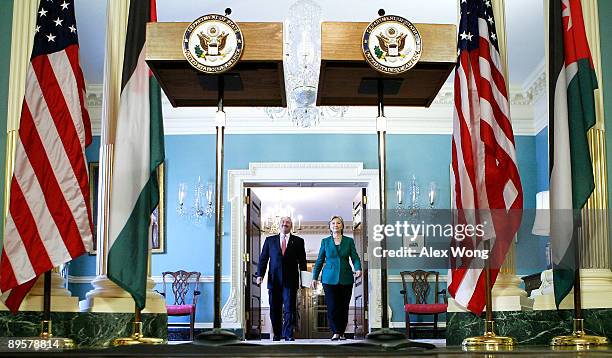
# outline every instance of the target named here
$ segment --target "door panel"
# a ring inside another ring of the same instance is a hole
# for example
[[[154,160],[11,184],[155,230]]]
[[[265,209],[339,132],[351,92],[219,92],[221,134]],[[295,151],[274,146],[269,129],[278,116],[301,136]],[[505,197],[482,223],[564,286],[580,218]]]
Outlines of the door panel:
[[[363,187],[353,200],[353,234],[357,252],[361,261],[362,269],[362,275],[355,280],[354,293],[354,325],[355,339],[364,338],[368,331],[367,311],[368,303],[368,291],[367,280],[368,270],[366,258],[367,250],[366,211],[366,189]]]
[[[256,284],[256,276],[261,247],[261,202],[254,194],[250,188],[246,188],[246,193],[246,246],[248,250],[245,261],[245,270],[244,274],[245,280],[245,305],[246,321],[245,338],[255,340],[261,339],[261,287]]]

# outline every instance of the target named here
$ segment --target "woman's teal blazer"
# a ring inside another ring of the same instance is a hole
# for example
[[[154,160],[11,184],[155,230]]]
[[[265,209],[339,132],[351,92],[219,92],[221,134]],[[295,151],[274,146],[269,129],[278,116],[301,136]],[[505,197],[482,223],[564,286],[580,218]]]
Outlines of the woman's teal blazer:
[[[322,283],[327,284],[337,284],[350,285],[354,283],[353,272],[349,263],[349,257],[351,258],[355,271],[361,270],[361,264],[356,249],[354,239],[343,235],[339,248],[337,248],[332,237],[329,236],[323,239],[322,238],[319,254],[313,269],[313,280],[318,280],[323,264],[325,263],[322,274]]]

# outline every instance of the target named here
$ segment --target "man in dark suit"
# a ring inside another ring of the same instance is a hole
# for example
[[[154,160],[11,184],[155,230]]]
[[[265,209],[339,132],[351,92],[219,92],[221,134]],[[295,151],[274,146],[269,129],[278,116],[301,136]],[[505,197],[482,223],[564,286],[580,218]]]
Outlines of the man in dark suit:
[[[261,284],[269,262],[268,283],[270,314],[273,330],[273,341],[280,341],[281,336],[288,341],[294,341],[293,333],[296,316],[296,303],[297,291],[300,284],[300,271],[307,271],[304,239],[291,234],[292,222],[290,217],[282,217],[280,221],[280,233],[266,238],[262,250],[259,261],[257,277],[257,285]]]

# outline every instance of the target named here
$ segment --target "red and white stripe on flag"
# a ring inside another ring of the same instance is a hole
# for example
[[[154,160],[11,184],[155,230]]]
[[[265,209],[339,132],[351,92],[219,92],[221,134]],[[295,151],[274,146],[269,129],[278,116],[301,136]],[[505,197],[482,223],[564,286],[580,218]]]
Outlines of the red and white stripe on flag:
[[[15,152],[14,173],[11,181],[9,211],[6,219],[2,253],[0,260],[0,284],[1,298],[10,310],[15,312],[39,275],[73,259],[92,248],[92,221],[85,147],[91,143],[91,126],[86,106],[85,83],[79,63],[79,48],[72,0],[63,2],[41,2],[38,10],[32,57],[27,70],[26,85]]]
[[[461,10],[458,44],[459,55],[455,71],[454,88],[454,103],[455,107],[452,142],[452,206],[455,211],[456,224],[479,224],[488,223],[485,237],[468,239],[452,244],[470,249],[483,249],[485,240],[489,240],[492,260],[496,260],[491,266],[491,286],[495,281],[498,271],[520,223],[520,213],[523,203],[523,193],[516,158],[514,137],[510,121],[509,103],[499,50],[491,0],[460,0]],[[452,264],[449,274],[449,292],[459,304],[476,313],[481,313],[485,305],[485,275],[482,262],[467,259],[456,265]]]

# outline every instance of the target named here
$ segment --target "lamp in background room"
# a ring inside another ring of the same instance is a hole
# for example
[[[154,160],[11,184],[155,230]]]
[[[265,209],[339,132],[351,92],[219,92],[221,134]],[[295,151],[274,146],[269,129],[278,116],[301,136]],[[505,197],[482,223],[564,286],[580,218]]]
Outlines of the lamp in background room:
[[[532,234],[538,236],[550,236],[550,211],[549,190],[536,193],[536,206],[534,222],[532,230]],[[554,294],[553,284],[552,263],[552,253],[549,239],[546,245],[546,257],[547,269],[540,273],[540,285],[537,289],[533,289],[530,293],[530,298],[540,295]]]
[[[536,208],[533,228],[532,229],[532,234],[538,236],[550,236],[550,212],[549,191],[543,191],[536,193]],[[552,256],[550,244],[550,240],[546,246],[546,259],[548,268],[552,268]]]
[[[185,207],[185,202],[188,197],[188,185],[183,182],[179,183],[178,194],[178,204],[177,211],[178,215],[193,222],[196,225],[200,224],[205,220],[211,220],[215,211],[214,201],[213,203],[214,186],[211,182],[203,183],[199,175],[194,187],[193,194],[193,205],[187,210]]]

